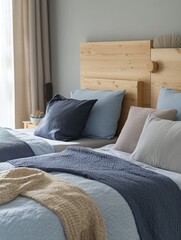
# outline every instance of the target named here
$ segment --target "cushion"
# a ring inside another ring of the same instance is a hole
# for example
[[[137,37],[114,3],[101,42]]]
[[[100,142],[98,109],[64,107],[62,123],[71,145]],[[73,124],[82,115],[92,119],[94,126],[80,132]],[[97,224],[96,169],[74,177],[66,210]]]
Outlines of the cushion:
[[[176,91],[165,87],[162,87],[160,90],[160,92],[157,103],[157,109],[176,109],[177,111],[176,120],[181,120],[181,92]]]
[[[90,112],[93,106],[97,100],[81,100],[83,101],[72,99],[67,99],[60,95],[56,95],[48,104],[45,116],[40,123],[35,131],[35,135],[46,138],[56,140],[69,141],[77,139],[80,137],[81,133],[84,128],[88,118]]]
[[[181,173],[181,149],[180,145],[181,141],[181,122],[177,121],[164,120],[153,116],[149,116],[146,121],[142,132],[136,148],[132,155],[131,154],[132,159],[143,162],[150,165],[160,168]]]
[[[122,102],[124,95],[124,91],[100,90],[90,90],[86,89],[80,90],[78,89],[71,92],[71,97],[79,100],[88,99],[86,100],[94,99],[98,99],[91,112],[85,128],[82,134],[82,135],[86,137],[99,138],[111,139],[115,135],[117,128],[117,126],[121,111]]]
[[[114,149],[125,152],[132,153],[136,147],[138,141],[144,125],[146,119],[148,115],[149,114],[153,114],[158,117],[171,120],[175,120],[175,118],[177,111],[175,110],[156,110],[151,108],[131,107],[128,116],[127,120],[120,134],[114,147]]]

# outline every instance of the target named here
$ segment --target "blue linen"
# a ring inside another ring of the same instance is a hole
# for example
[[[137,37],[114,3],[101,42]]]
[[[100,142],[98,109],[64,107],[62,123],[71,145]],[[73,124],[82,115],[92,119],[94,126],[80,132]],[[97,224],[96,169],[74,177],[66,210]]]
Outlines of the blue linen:
[[[75,147],[68,147],[67,149],[60,153],[43,156],[28,158],[30,159],[20,159],[9,161],[12,164],[17,167],[23,166],[26,167],[35,167],[47,171],[58,171],[82,176],[86,178],[97,180],[106,184],[114,188],[125,198],[132,210],[140,237],[143,240],[158,240],[162,239],[167,240],[173,239],[176,240],[180,240],[181,236],[181,230],[180,226],[181,218],[181,192],[176,184],[170,179],[164,176],[140,167],[130,162],[122,160],[121,159],[107,154],[99,153],[87,148]]]
[[[17,138],[22,141],[27,143],[31,148],[36,156],[39,155],[47,154],[55,152],[54,151],[54,147],[47,142],[47,141],[42,138],[38,137],[34,135],[33,131],[31,132],[27,131],[27,129],[22,130],[22,128],[20,131],[18,130],[9,129],[7,130]],[[32,133],[30,135],[30,132]]]

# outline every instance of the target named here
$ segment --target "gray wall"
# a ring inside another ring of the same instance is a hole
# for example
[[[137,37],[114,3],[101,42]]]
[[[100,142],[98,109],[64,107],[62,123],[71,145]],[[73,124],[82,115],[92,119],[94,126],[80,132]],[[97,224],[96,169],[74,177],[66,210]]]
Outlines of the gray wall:
[[[181,35],[181,0],[49,0],[50,30],[52,75],[54,88],[54,94],[60,93],[68,97],[71,90],[74,89],[79,88],[80,69],[79,58],[80,42],[89,41],[103,41],[126,40],[154,39],[156,35],[163,34],[177,34]]]

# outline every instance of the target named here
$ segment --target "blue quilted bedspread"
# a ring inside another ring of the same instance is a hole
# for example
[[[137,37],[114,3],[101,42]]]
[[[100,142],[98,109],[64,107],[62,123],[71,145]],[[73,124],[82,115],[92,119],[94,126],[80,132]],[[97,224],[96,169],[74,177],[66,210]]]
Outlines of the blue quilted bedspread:
[[[181,192],[176,184],[170,179],[164,176],[140,167],[132,163],[110,155],[99,153],[87,148],[75,147],[68,147],[67,149],[60,153],[28,158],[14,160],[8,161],[16,167],[35,167],[47,171],[57,171],[75,174],[102,182],[114,188],[125,198],[132,210],[140,237],[143,240],[181,240]]]
[[[4,128],[0,128],[0,162],[2,162],[13,159],[20,158],[28,157],[33,156],[35,155],[31,148],[24,142],[20,140],[17,138],[6,129]]]

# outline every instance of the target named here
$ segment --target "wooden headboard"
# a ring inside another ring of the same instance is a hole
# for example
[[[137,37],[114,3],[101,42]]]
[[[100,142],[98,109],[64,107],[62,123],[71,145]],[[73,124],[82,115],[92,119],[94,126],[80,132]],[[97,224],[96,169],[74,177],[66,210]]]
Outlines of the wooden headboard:
[[[119,89],[126,90],[125,100],[124,98],[122,113],[121,116],[121,121],[119,125],[119,130],[122,127],[127,117],[130,105],[150,107],[150,62],[151,57],[150,52],[152,42],[149,40],[147,41],[126,41],[104,42],[91,42],[81,43],[80,48],[80,66],[81,88],[119,90]]]
[[[80,66],[81,88],[113,90],[117,90],[122,89],[126,90],[125,100],[124,98],[121,120],[119,127],[119,131],[126,120],[130,105],[149,107],[155,108],[160,89],[163,85],[181,91],[181,49],[170,49],[166,48],[162,49],[152,49],[152,40],[147,40],[145,41],[125,41],[103,42],[91,42],[81,43],[80,48]]]
[[[152,41],[148,40],[146,41],[126,41],[104,42],[91,42],[81,43],[80,48],[80,75],[81,79],[86,78],[90,78],[113,79],[122,80],[120,79],[129,80],[133,80],[140,81],[144,82],[143,93],[143,106],[150,106],[150,63],[151,55],[150,51],[152,43]]]
[[[160,89],[163,86],[169,87],[169,88],[181,91],[181,48],[173,49],[175,48],[170,49],[165,48],[161,49],[151,49],[151,60],[157,63],[158,67],[157,71],[156,72],[151,74],[151,105],[154,109],[156,107],[157,99],[159,95]]]

